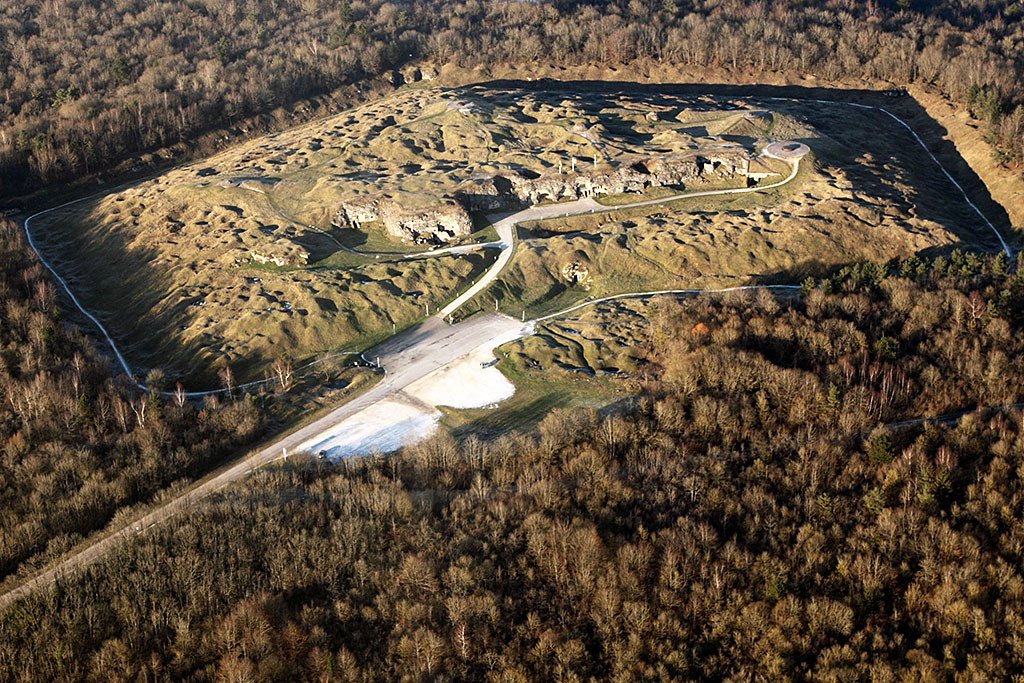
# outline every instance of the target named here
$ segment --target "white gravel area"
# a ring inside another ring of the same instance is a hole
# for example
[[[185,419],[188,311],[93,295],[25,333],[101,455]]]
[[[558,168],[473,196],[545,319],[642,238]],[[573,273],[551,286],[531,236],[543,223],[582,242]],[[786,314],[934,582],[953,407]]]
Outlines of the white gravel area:
[[[408,386],[404,392],[432,406],[445,406],[457,409],[479,408],[493,406],[514,395],[515,387],[496,367],[481,367],[495,359],[492,348],[482,347],[449,365],[439,369]]]
[[[485,366],[495,360],[494,347],[520,336],[519,330],[505,333],[488,341],[470,353],[408,385],[404,390],[369,406],[301,445],[296,450],[335,460],[377,453],[388,453],[426,438],[437,430],[441,414],[434,406],[443,406],[459,409],[492,407],[514,395],[515,386],[493,365]]]
[[[399,394],[381,400],[343,421],[300,446],[298,450],[335,460],[356,456],[391,452],[429,436],[436,430],[441,413],[404,398]]]

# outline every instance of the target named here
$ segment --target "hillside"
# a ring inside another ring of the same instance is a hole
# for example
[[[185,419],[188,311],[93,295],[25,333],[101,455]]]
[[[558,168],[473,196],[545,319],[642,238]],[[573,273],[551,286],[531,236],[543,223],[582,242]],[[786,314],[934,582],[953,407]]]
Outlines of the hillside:
[[[403,81],[410,65],[426,59],[438,67],[501,67],[549,61],[562,66],[591,66],[601,69],[652,63],[765,74],[788,71],[829,81],[865,79],[936,86],[963,111],[971,110],[1008,164],[1021,163],[1020,73],[1022,40],[1019,4],[1013,2],[851,3],[817,0],[777,12],[765,5],[710,2],[560,2],[492,4],[439,0],[404,5],[376,0],[334,3],[263,0],[243,5],[211,1],[141,3],[98,1],[85,3],[7,3],[0,12],[0,87],[7,96],[0,104],[0,180],[4,193],[19,192],[112,169],[140,173],[150,164],[189,155],[205,156],[231,139],[295,124]]]
[[[30,255],[17,225],[0,216],[0,386],[5,387],[0,412],[0,581],[31,571],[55,559],[94,532],[102,529],[134,505],[149,503],[159,492],[201,475],[227,455],[257,439],[264,427],[264,417],[254,400],[211,399],[199,407],[183,399],[141,393],[123,378],[113,379],[108,363],[81,331],[62,320],[54,287],[41,265]]]

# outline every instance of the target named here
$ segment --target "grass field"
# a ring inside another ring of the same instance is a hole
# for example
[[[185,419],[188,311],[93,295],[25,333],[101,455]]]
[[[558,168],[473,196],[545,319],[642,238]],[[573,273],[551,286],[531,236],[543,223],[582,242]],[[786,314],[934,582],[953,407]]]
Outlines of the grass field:
[[[965,201],[956,201],[948,181],[903,128],[881,127],[880,113],[844,108],[842,120],[826,107],[786,103],[772,119],[773,131],[807,142],[814,152],[803,159],[797,177],[785,186],[754,193],[689,198],[657,205],[520,224],[516,255],[504,273],[479,300],[497,301],[508,315],[534,317],[553,312],[583,300],[627,292],[682,288],[718,288],[757,283],[797,283],[803,278],[855,260],[881,260],[960,247],[991,249],[995,246]],[[602,199],[608,205],[645,198],[627,195]],[[773,161],[781,173],[785,163]],[[661,187],[653,195],[669,193]],[[575,276],[583,268],[587,278]]]
[[[458,89],[413,88],[337,116],[255,140],[122,191],[51,214],[40,221],[39,240],[87,306],[103,320],[138,369],[161,367],[174,376],[209,382],[220,365],[231,365],[240,377],[259,378],[276,357],[308,358],[326,350],[360,347],[444,304],[479,276],[496,255],[492,252],[417,259],[402,258],[425,247],[394,241],[375,222],[340,231],[330,222],[342,199],[369,195],[398,198],[408,210],[436,205],[464,180],[512,170],[525,174],[550,174],[573,158],[619,164],[654,155],[685,155],[729,148],[757,152],[771,138],[792,138],[807,142],[813,150],[792,184],[760,193],[706,197],[521,226],[514,259],[498,281],[463,309],[469,314],[497,298],[502,310],[516,317],[550,312],[580,300],[628,291],[683,287],[718,287],[764,281],[791,281],[834,264],[861,259],[881,259],[964,244],[984,244],[967,209],[951,199],[940,172],[925,162],[905,130],[881,126],[877,113],[785,102],[729,101],[730,111],[713,98],[642,94],[572,94],[472,86]],[[740,179],[715,176],[681,189],[696,191],[734,187]],[[465,242],[488,242],[498,237],[483,216],[474,215],[476,231]],[[648,188],[642,199],[666,196],[680,188]],[[601,198],[609,206],[640,198],[627,194]],[[353,254],[338,248],[338,241],[352,249],[382,254]]]

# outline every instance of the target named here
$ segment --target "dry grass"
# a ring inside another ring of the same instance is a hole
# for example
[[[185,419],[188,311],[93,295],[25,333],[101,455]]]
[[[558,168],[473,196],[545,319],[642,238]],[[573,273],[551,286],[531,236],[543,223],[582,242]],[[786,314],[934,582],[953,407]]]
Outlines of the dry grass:
[[[330,228],[330,219],[343,197],[385,193],[411,208],[431,205],[467,178],[511,168],[538,173],[551,172],[570,158],[627,161],[641,154],[683,154],[729,144],[757,151],[769,138],[793,137],[809,141],[816,155],[792,185],[760,194],[683,200],[667,205],[547,223],[524,233],[512,264],[484,301],[497,297],[510,314],[546,312],[580,299],[636,289],[725,286],[769,278],[793,278],[815,268],[862,258],[882,259],[970,240],[973,236],[952,226],[975,223],[941,191],[931,191],[940,180],[898,132],[880,131],[872,114],[843,110],[842,115],[790,103],[749,102],[746,109],[725,112],[713,98],[629,94],[575,95],[556,92],[502,91],[478,86],[459,89],[413,88],[337,116],[247,143],[112,195],[48,215],[39,236],[88,307],[104,320],[138,368],[159,367],[209,379],[215,366],[229,364],[246,377],[259,376],[275,356],[306,358],[321,351],[367,344],[451,299],[494,258],[483,254],[420,260],[400,259],[409,246],[393,242],[372,224],[348,233]],[[251,253],[271,246],[308,252],[309,264],[282,268],[254,264]],[[566,283],[560,269],[574,261],[586,266],[591,277],[586,287]],[[339,249],[335,239],[364,250],[396,252],[395,258],[354,255]],[[483,229],[474,239],[492,239],[493,229]],[[713,189],[710,183],[685,189]],[[456,102],[473,105],[461,112]]]
[[[884,125],[882,114],[832,105],[780,104],[765,125],[781,137],[802,139],[815,151],[802,162],[800,171],[793,183],[761,193],[691,198],[662,205],[550,220],[521,226],[519,248],[509,268],[480,300],[498,299],[505,312],[518,317],[524,309],[528,317],[553,312],[590,296],[595,298],[624,292],[682,288],[718,288],[765,282],[796,282],[839,265],[860,260],[880,261],[959,246],[984,249],[995,246],[971,209],[952,192],[948,182],[903,129]],[[586,268],[590,278],[584,283],[566,281],[562,269],[574,263]]]

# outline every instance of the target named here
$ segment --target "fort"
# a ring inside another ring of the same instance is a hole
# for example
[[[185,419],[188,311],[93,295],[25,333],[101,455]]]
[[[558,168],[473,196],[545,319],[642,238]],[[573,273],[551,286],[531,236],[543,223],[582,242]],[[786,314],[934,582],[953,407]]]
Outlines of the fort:
[[[380,221],[389,235],[402,240],[420,243],[446,243],[470,234],[473,230],[472,220],[463,205],[455,201],[442,199],[433,205],[419,210],[404,208],[398,200],[391,198],[360,197],[343,203],[332,218],[332,226],[340,228],[354,228],[361,224]]]
[[[626,163],[600,165],[569,172],[539,174],[526,170],[510,170],[499,174],[465,181],[456,187],[453,195],[443,197],[431,205],[417,209],[403,207],[401,200],[391,197],[366,195],[344,201],[334,214],[332,225],[339,228],[356,228],[361,224],[380,222],[390,236],[411,242],[441,244],[469,235],[472,230],[471,211],[487,212],[515,210],[545,202],[573,201],[585,197],[641,192],[651,187],[680,186],[745,176],[747,184],[780,174],[744,150],[720,150],[711,154],[693,154],[643,157]]]

